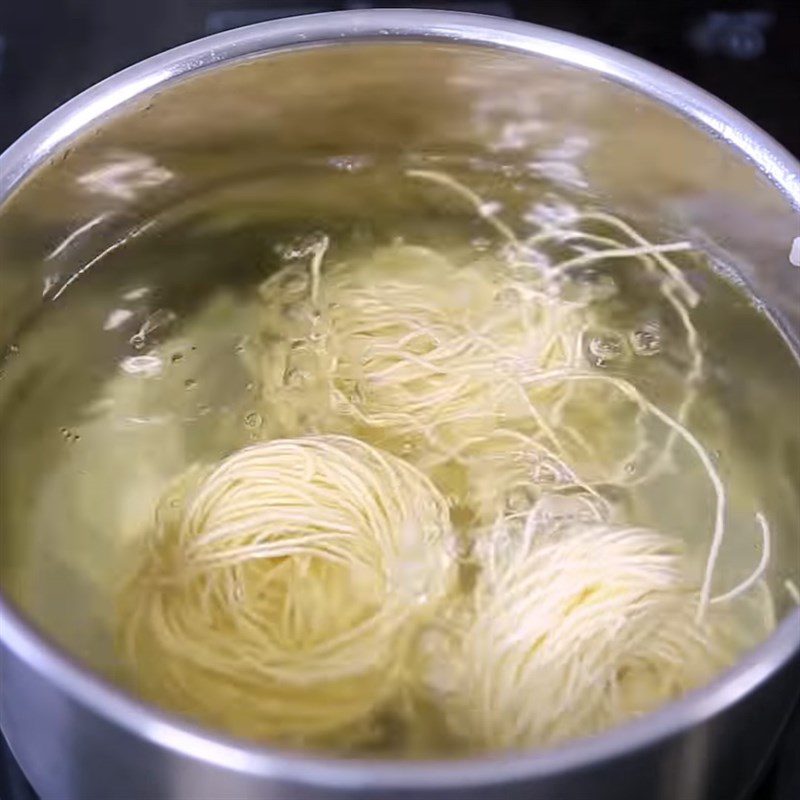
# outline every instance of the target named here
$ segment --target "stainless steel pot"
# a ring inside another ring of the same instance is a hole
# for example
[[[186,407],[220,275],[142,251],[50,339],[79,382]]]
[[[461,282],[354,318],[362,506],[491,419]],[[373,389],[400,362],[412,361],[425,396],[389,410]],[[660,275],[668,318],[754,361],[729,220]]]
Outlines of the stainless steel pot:
[[[479,16],[413,11],[372,11],[313,16],[254,26],[213,36],[149,59],[93,87],[46,118],[0,156],[0,341],[8,343],[22,323],[43,308],[42,283],[56,244],[61,274],[72,276],[120,239],[120,225],[251,171],[277,169],[311,155],[353,168],[354,160],[417,152],[522,164],[558,183],[585,184],[610,204],[666,220],[727,255],[780,322],[789,339],[800,336],[800,283],[788,260],[792,241],[800,232],[800,167],[788,153],[738,113],[681,79],[624,53],[561,32]],[[544,752],[447,762],[403,763],[334,759],[272,750],[228,739],[141,704],[88,670],[56,629],[19,602],[10,588],[0,603],[2,651],[2,728],[25,772],[45,800],[205,800],[318,797],[595,798],[735,798],[743,795],[759,769],[799,688],[800,610],[787,611],[774,636],[713,684],[645,718],[600,736]],[[784,575],[797,575],[799,531],[793,530],[777,545]],[[394,202],[376,191],[353,214]],[[325,193],[307,196],[308,211],[331,209]],[[284,207],[275,202],[265,213],[280,219]]]

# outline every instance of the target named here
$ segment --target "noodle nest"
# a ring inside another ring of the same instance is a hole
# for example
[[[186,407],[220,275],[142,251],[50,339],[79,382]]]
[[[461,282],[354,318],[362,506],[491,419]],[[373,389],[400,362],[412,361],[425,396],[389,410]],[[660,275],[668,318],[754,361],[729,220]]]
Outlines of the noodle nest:
[[[775,624],[764,576],[769,561],[770,527],[759,511],[763,556],[752,574],[721,595],[712,596],[713,575],[726,528],[728,496],[715,462],[687,423],[704,371],[703,351],[690,314],[700,297],[667,254],[691,249],[689,242],[654,244],[616,217],[588,209],[520,240],[481,198],[443,173],[416,170],[408,174],[459,195],[493,228],[502,246],[479,255],[394,242],[363,256],[330,259],[328,238],[320,235],[261,285],[258,331],[242,354],[260,392],[261,443],[241,450],[214,467],[194,468],[179,478],[161,502],[144,564],[124,592],[125,643],[144,691],[163,703],[245,736],[347,750],[385,743],[400,718],[407,751],[438,746],[420,734],[420,709],[445,725],[451,740],[478,749],[544,746],[596,732],[653,709],[708,681]],[[682,539],[636,524],[641,488],[688,456],[710,489],[713,524],[703,575],[696,574]],[[626,359],[652,355],[659,347],[660,326],[618,334],[607,302],[629,273],[656,298],[679,357],[647,374],[675,390],[663,410],[623,375]],[[738,616],[757,584],[762,590],[752,626]]]
[[[653,244],[617,218],[597,212],[576,213],[575,218],[550,225],[521,241],[474,192],[443,173],[411,170],[409,177],[462,197],[495,230],[501,245],[483,254],[438,251],[397,241],[365,256],[333,258],[324,234],[293,253],[296,259],[263,282],[261,331],[244,356],[261,392],[265,436],[295,436],[309,432],[346,432],[409,460],[430,476],[470,522],[489,524],[510,495],[534,483],[536,493],[612,484],[629,488],[665,466],[693,399],[703,359],[688,311],[699,299],[668,253],[690,249],[689,243]],[[684,390],[675,422],[666,439],[653,433],[654,416],[635,387],[591,367],[618,366],[658,340],[658,329],[631,332],[632,344],[606,328],[607,309],[626,273],[645,277],[671,310],[670,325],[685,328],[687,371],[670,382]]]
[[[579,502],[559,519],[544,500],[526,515],[499,520],[480,542],[478,558],[482,568],[470,600],[451,609],[449,618],[424,635],[421,657],[429,690],[444,708],[451,729],[479,749],[539,747],[598,732],[652,710],[711,680],[718,672],[732,664],[740,650],[755,643],[761,633],[759,626],[747,629],[728,608],[715,608],[702,620],[695,619],[699,591],[686,577],[691,573],[681,540],[656,531],[581,518],[586,510]]]
[[[332,263],[320,278],[316,305],[311,299],[306,265],[292,264],[262,285],[262,336],[247,358],[260,384],[266,435],[290,436],[310,430],[348,432],[417,465],[473,516],[485,522],[493,518],[498,500],[520,473],[533,474],[543,486],[615,479],[624,472],[622,465],[637,446],[639,432],[626,423],[630,413],[627,402],[601,383],[579,385],[565,378],[531,385],[525,378],[557,370],[585,368],[580,339],[590,311],[580,302],[551,298],[535,288],[531,275],[515,278],[505,265],[491,258],[461,265],[426,247],[396,244],[377,249],[367,258]]]
[[[147,543],[147,558],[122,595],[125,644],[142,690],[151,698],[240,735],[314,745],[326,743],[339,749],[377,736],[373,716],[407,682],[406,653],[413,627],[432,615],[452,584],[451,530],[446,502],[428,479],[412,466],[351,438],[336,435],[255,443],[211,468],[194,468],[181,477],[164,496]]]

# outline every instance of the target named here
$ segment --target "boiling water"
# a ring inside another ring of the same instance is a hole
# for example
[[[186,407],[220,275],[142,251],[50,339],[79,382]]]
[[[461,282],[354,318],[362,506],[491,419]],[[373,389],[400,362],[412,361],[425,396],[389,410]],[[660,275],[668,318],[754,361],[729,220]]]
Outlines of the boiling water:
[[[276,200],[269,180],[244,182],[191,200],[139,225],[124,246],[112,250],[73,282],[54,279],[42,313],[18,333],[3,362],[0,384],[0,476],[4,587],[34,621],[75,656],[118,683],[132,683],[115,644],[117,593],[138,553],[164,486],[193,462],[214,462],[270,430],[256,382],[242,354],[259,336],[258,284],[282,265],[300,257],[323,232],[330,239],[329,262],[399,240],[429,247],[465,263],[502,249],[496,233],[461,200],[417,186],[406,189],[399,169],[362,169],[355,160],[346,169],[295,180],[296,197],[282,197],[283,212],[263,209]],[[692,253],[673,256],[702,299],[692,314],[706,362],[687,424],[709,451],[729,491],[727,531],[713,585],[717,594],[746,577],[758,562],[761,545],[753,515],[762,510],[773,531],[773,552],[767,575],[778,617],[792,607],[791,587],[798,577],[797,533],[800,529],[800,432],[797,425],[798,362],[769,317],[721,265]],[[683,328],[636,260],[616,259],[579,271],[571,288],[602,303],[603,323],[586,332],[584,356],[593,370],[628,379],[667,413],[675,414],[686,392],[683,378],[691,366]],[[630,522],[663,528],[685,539],[701,574],[711,535],[712,508],[706,475],[691,454],[677,453],[674,466],[629,508]],[[503,177],[476,180],[485,199],[503,199],[500,214],[521,238],[587,202],[541,185],[516,185]],[[292,215],[293,202],[314,186],[317,212]],[[645,223],[640,229],[657,242],[679,239]],[[369,197],[396,191],[399,199],[371,206]]]

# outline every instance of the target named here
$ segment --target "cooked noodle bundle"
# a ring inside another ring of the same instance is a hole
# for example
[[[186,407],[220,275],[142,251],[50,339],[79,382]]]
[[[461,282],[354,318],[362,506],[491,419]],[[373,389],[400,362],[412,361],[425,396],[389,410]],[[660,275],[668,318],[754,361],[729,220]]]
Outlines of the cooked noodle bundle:
[[[140,685],[150,698],[241,735],[314,744],[325,742],[339,748],[374,737],[373,715],[401,689],[406,678],[405,653],[415,626],[432,615],[452,584],[451,532],[447,504],[428,479],[410,465],[349,437],[318,436],[261,443],[245,448],[211,468],[191,470],[177,481],[161,502],[144,563],[125,590],[122,609],[124,639]]]
[[[574,224],[549,227],[521,241],[475,193],[440,172],[412,171],[409,176],[441,185],[468,200],[495,230],[506,248],[497,255],[465,259],[402,243],[379,248],[367,257],[327,263],[328,238],[321,237],[307,248],[308,263],[291,263],[262,284],[263,315],[261,340],[249,353],[250,367],[259,379],[268,435],[296,435],[307,430],[349,432],[415,463],[476,520],[491,522],[515,481],[534,475],[543,490],[613,483],[628,486],[658,472],[673,446],[692,400],[703,358],[687,310],[698,296],[666,253],[689,249],[688,243],[653,245],[619,219],[598,213],[579,215]],[[651,277],[685,331],[690,362],[674,428],[669,429],[666,440],[651,440],[653,414],[639,402],[631,423],[630,399],[607,382],[574,379],[591,369],[587,354],[601,363],[617,356],[618,338],[591,335],[600,329],[607,282],[593,288],[581,280],[581,269],[617,263],[633,265]],[[581,228],[581,224],[605,226],[603,235]],[[512,476],[507,487],[500,485],[505,474]]]
[[[396,244],[377,250],[367,259],[331,264],[320,281],[315,312],[302,265],[293,265],[270,279],[261,289],[264,304],[263,347],[251,348],[250,362],[261,383],[265,424],[270,435],[292,435],[309,430],[348,432],[412,461],[485,522],[492,518],[504,491],[484,470],[488,462],[501,471],[540,475],[542,484],[581,482],[577,474],[582,466],[590,479],[606,479],[621,472],[620,463],[637,446],[636,429],[626,424],[629,408],[609,402],[607,386],[576,386],[565,380],[526,388],[521,379],[524,375],[583,364],[579,338],[586,319],[582,303],[551,299],[508,274],[496,260],[459,266],[428,248]]]
[[[690,571],[680,540],[654,531],[605,522],[599,518],[602,511],[588,502],[556,503],[541,501],[527,513],[498,520],[490,534],[480,540],[478,559],[481,569],[473,595],[451,618],[426,635],[423,657],[430,687],[446,710],[451,726],[476,747],[507,748],[547,745],[602,730],[653,709],[712,678],[769,630],[770,619],[763,620],[763,628],[752,627],[724,607],[714,608],[703,621],[696,618],[698,590],[689,580]]]
[[[408,752],[422,740],[419,708],[472,747],[542,746],[598,731],[655,708],[708,680],[775,625],[764,577],[769,558],[769,528],[762,514],[763,556],[750,577],[714,597],[714,575],[727,520],[727,491],[711,456],[687,422],[703,372],[703,354],[690,312],[700,298],[668,253],[690,249],[688,242],[654,244],[616,217],[586,210],[520,239],[478,195],[440,172],[411,171],[409,176],[444,188],[471,204],[500,239],[492,253],[443,252],[398,242],[344,260],[330,257],[328,237],[318,237],[292,262],[262,284],[260,331],[244,354],[261,392],[261,434],[274,440],[244,449],[212,468],[194,468],[181,477],[161,503],[146,561],[124,593],[126,641],[140,681],[152,698],[244,735],[346,749],[380,742],[400,720]],[[654,502],[638,489],[688,454],[700,469],[710,493],[711,538],[703,570],[694,569],[681,540],[637,524],[636,502]],[[628,342],[615,328],[607,301],[632,270],[642,296],[655,297],[675,358],[657,362],[653,373],[673,392],[655,403],[619,369],[636,354],[652,354],[652,327]],[[739,613],[763,589],[755,620]]]
[[[272,435],[291,435],[308,430],[347,431],[412,461],[435,481],[469,525],[486,525],[523,497],[522,505],[552,491],[580,491],[597,498],[608,485],[626,490],[621,497],[630,498],[632,488],[660,474],[680,440],[695,454],[714,494],[713,531],[698,613],[708,606],[714,569],[725,529],[726,491],[706,450],[685,425],[703,368],[702,352],[689,311],[700,298],[668,253],[690,249],[689,243],[653,244],[621,220],[598,211],[576,212],[571,221],[545,227],[521,241],[490,207],[466,187],[440,172],[411,171],[409,176],[441,186],[468,201],[505,243],[503,258],[485,256],[463,265],[425,248],[397,245],[377,250],[369,258],[324,265],[328,242],[324,236],[308,247],[309,264],[290,264],[261,286],[264,308],[262,346],[250,354],[251,367],[259,378]],[[597,367],[617,356],[602,336],[587,343],[587,337],[601,322],[606,296],[581,295],[580,269],[619,262],[648,276],[685,336],[686,362],[671,382],[680,388],[674,417],[647,399],[633,383]]]
[[[335,263],[325,270],[314,303],[303,279],[304,265],[293,265],[262,285],[266,337],[273,345],[259,355],[264,401],[271,407],[271,419],[281,414],[281,389],[296,387],[305,398],[306,413],[321,415],[336,412],[356,426],[369,428],[396,446],[424,441],[427,446],[442,448],[451,444],[454,432],[493,431],[498,413],[515,405],[518,416],[527,402],[504,387],[500,368],[517,359],[544,366],[564,364],[579,328],[568,317],[578,304],[572,302],[551,310],[523,285],[504,281],[496,263],[458,266],[442,255],[425,247],[396,244],[377,249],[369,258]],[[288,328],[283,312],[289,306],[298,319],[286,342],[278,342],[278,332]],[[322,389],[322,396],[307,396],[309,386]]]

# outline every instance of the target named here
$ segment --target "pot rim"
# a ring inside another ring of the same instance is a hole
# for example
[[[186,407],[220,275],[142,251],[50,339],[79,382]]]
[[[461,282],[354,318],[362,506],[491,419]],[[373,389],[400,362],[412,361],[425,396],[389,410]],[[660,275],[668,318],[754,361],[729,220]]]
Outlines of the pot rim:
[[[202,70],[279,50],[360,41],[435,41],[494,48],[543,56],[600,74],[655,99],[745,156],[800,213],[800,163],[770,136],[717,98],[667,71],[634,56],[584,38],[540,26],[481,15],[439,11],[378,9],[314,14],[252,25],[197,40],[144,60],[93,86],[48,115],[0,155],[0,205],[37,168],[89,128],[99,124],[130,101]],[[484,785],[551,776],[634,753],[703,723],[752,692],[800,652],[800,607],[789,613],[770,637],[715,681],[654,712],[601,734],[546,750],[435,761],[412,762],[335,758],[259,745],[218,734],[141,702],[78,663],[42,634],[0,594],[0,641],[13,655],[82,706],[133,735],[174,752],[225,769],[268,779],[335,788],[339,790],[453,788],[466,784]]]

